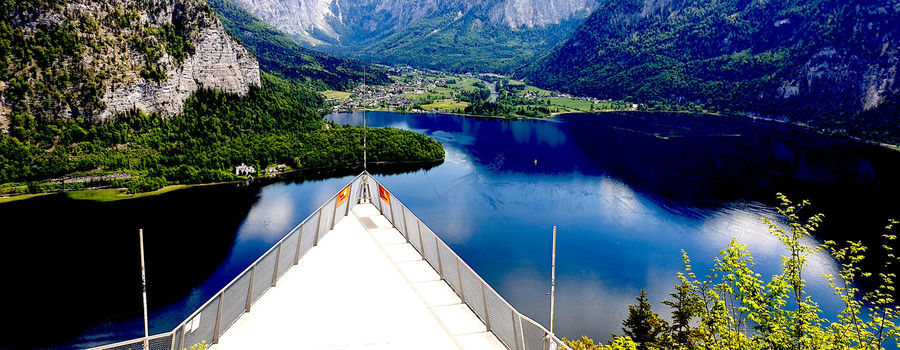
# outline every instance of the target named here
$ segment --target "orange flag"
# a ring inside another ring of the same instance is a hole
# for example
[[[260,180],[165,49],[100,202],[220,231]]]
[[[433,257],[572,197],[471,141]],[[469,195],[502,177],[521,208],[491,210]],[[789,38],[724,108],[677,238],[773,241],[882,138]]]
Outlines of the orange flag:
[[[382,200],[389,205],[390,205],[390,193],[380,185],[379,186],[379,195]]]
[[[336,207],[340,206],[349,198],[351,187],[349,184],[348,186],[339,192],[337,196]]]

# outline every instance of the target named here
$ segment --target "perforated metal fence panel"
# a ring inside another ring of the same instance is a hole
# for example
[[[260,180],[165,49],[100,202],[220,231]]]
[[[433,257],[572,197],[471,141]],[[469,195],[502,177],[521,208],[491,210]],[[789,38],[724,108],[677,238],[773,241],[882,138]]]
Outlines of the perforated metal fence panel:
[[[107,348],[107,349],[114,350],[142,350],[144,349],[143,344],[143,340],[135,340],[127,343]]]
[[[251,275],[249,271],[242,275],[224,291],[224,300],[220,330],[221,335],[245,312],[246,308],[247,298],[249,291]]]
[[[334,212],[333,208],[334,204],[334,200],[332,199],[327,202],[321,209],[321,217],[318,229],[318,239],[320,240],[325,237],[327,233],[331,228],[331,223]]]
[[[410,211],[406,213],[405,222],[405,226],[407,231],[406,234],[407,237],[418,236],[419,234],[419,228],[420,220]]]
[[[317,227],[319,218],[318,215],[318,210],[304,222],[302,227],[300,241],[301,246],[300,253],[301,258],[314,246]]]
[[[278,272],[278,278],[284,275],[294,264],[294,257],[296,253],[296,249],[298,244],[299,232],[293,232],[282,242],[280,252]]]
[[[440,263],[438,255],[436,243],[438,239],[435,233],[434,233],[426,226],[422,225],[422,235],[423,239],[424,255],[425,259],[429,262],[436,271],[440,269]]]
[[[522,323],[522,327],[524,332],[525,346],[525,350],[545,350],[545,345],[544,338],[545,334],[543,330],[537,325],[530,320],[524,319]]]
[[[188,348],[193,345],[205,341],[209,344],[213,344],[218,309],[219,297],[217,296],[208,303],[205,307],[201,309],[199,314],[187,322],[191,325],[186,331],[184,335],[184,348]]]
[[[251,303],[254,303],[271,287],[275,264],[276,251],[273,250],[268,253],[257,263],[253,277],[253,291]]]
[[[172,339],[171,335],[164,336],[155,338],[151,338],[148,343],[150,350],[170,350],[172,343],[171,344]]]
[[[394,226],[402,236],[406,235],[405,231],[406,231],[404,223],[402,219],[404,210],[407,210],[404,205],[394,198],[392,198],[392,205],[395,209],[397,213],[396,216],[396,220],[392,222]]]
[[[485,291],[485,296],[487,308],[487,315],[490,321],[491,329],[506,346],[511,349],[515,349],[516,345],[513,324],[514,311],[504,302],[498,294],[487,288]]]
[[[483,322],[486,322],[484,305],[484,301],[482,293],[482,281],[469,267],[464,264],[460,264],[460,269],[466,304],[470,307]]]
[[[518,345],[518,349],[524,349],[524,339],[522,327],[522,317],[517,311],[514,320],[514,326],[516,341]]]
[[[424,255],[422,251],[422,246],[421,235],[417,228],[415,235],[414,233],[409,236],[409,241],[410,243],[419,253]]]
[[[445,243],[440,242],[439,245],[442,270],[443,270],[443,278],[458,295],[461,293],[460,281],[457,266],[457,256]]]
[[[356,177],[351,184],[351,191],[350,196],[348,201],[349,203],[349,209],[350,209],[359,202],[359,197],[361,185],[362,181],[361,182],[361,177]]]
[[[173,337],[174,337],[172,350],[181,350],[180,346],[181,342],[183,326],[178,326],[173,332]]]

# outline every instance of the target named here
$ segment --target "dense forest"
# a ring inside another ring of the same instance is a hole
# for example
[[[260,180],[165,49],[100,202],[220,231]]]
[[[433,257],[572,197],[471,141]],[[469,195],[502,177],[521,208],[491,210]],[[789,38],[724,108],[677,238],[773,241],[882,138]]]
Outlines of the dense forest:
[[[284,78],[301,82],[310,87],[320,90],[330,89],[339,90],[346,90],[362,82],[364,74],[367,84],[384,84],[390,81],[384,68],[353,59],[339,58],[310,50],[302,47],[297,42],[229,0],[208,0],[209,5],[214,8],[228,33],[244,45],[258,59],[261,69]]]
[[[0,122],[5,132],[0,132],[0,195],[95,186],[123,186],[131,192],[150,191],[169,184],[198,183],[235,180],[234,167],[244,162],[261,170],[271,164],[284,164],[298,170],[329,170],[361,167],[362,130],[323,121],[324,97],[313,90],[348,88],[362,81],[364,73],[370,82],[381,83],[388,81],[385,70],[359,61],[336,58],[304,49],[274,29],[224,0],[209,1],[219,12],[227,30],[259,58],[262,74],[260,86],[252,86],[245,96],[201,88],[185,100],[183,110],[175,115],[145,112],[137,109],[106,119],[97,116],[105,110],[102,95],[113,87],[134,83],[134,76],[156,83],[166,79],[165,72],[194,54],[194,42],[202,29],[216,26],[215,11],[203,1],[180,2],[169,14],[165,3],[114,2],[88,2],[104,12],[96,18],[66,9],[60,0],[43,0],[36,2],[0,2]],[[439,143],[419,134],[391,129],[370,131],[371,163],[425,163],[442,161],[444,152]],[[41,15],[62,12],[61,23],[39,21]],[[171,22],[143,18],[171,15]]]
[[[895,2],[819,0],[763,1],[724,0],[647,2],[642,0],[611,0],[603,3],[567,42],[520,72],[536,85],[581,95],[639,102],[652,109],[696,110],[702,108],[716,111],[784,116],[793,121],[834,132],[900,144],[900,127],[896,113],[890,113],[891,107],[875,108],[879,103],[896,106],[899,96],[895,80],[900,40],[900,26],[895,25],[900,9]]]
[[[72,173],[94,171],[128,173],[132,178],[117,181],[134,192],[153,190],[172,183],[194,183],[231,180],[236,178],[232,171],[234,166],[244,163],[261,168],[271,164],[285,164],[301,169],[362,167],[362,129],[357,127],[343,127],[324,121],[316,108],[323,105],[322,95],[293,83],[264,73],[261,87],[255,87],[244,97],[203,89],[189,99],[182,114],[168,118],[136,111],[113,121],[102,123],[95,123],[82,119],[52,119],[17,128],[11,134],[0,136],[0,183],[22,184]],[[369,130],[370,162],[437,162],[443,160],[444,153],[440,144],[420,134],[393,129]]]

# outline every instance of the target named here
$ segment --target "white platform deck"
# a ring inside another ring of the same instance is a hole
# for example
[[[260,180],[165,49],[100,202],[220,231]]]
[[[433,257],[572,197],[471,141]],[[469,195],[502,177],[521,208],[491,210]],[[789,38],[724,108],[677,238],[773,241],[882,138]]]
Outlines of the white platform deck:
[[[350,215],[342,219],[327,235],[278,281],[277,286],[271,289],[228,329],[211,349],[217,350],[248,349],[506,349],[473,312],[464,304],[447,283],[441,280],[438,274],[386,219],[371,204],[355,205]]]

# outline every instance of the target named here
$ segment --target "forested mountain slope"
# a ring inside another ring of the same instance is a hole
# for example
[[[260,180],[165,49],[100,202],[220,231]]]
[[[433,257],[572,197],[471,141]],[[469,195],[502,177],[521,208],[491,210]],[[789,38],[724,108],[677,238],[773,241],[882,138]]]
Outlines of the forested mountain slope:
[[[354,59],[340,58],[307,49],[286,35],[229,0],[208,0],[209,5],[213,7],[230,35],[236,38],[258,59],[260,66],[264,71],[320,89],[344,90],[362,82],[364,73],[366,82],[370,84],[382,84],[389,81],[385,69]]]
[[[600,5],[567,42],[520,72],[532,83],[577,94],[687,108],[699,106],[721,111],[747,112],[786,117],[793,121],[873,139],[886,140],[900,134],[896,113],[890,113],[898,98],[897,71],[900,54],[900,0],[798,0],[776,1],[741,0],[610,0]]]
[[[255,57],[229,35],[205,0],[155,0],[138,2],[119,0],[43,0],[24,2],[0,1],[0,121],[0,195],[102,186],[127,187],[130,192],[150,191],[170,184],[226,181],[238,179],[232,168],[244,162],[262,169],[271,164],[287,164],[295,169],[321,171],[361,167],[361,128],[341,127],[323,120],[324,97],[309,88],[349,86],[362,76],[359,62],[333,58],[288,45],[264,46],[285,39],[267,27],[253,33],[235,32],[236,36],[254,38],[252,50],[257,51],[273,74],[261,72]],[[434,162],[443,160],[443,149],[436,141],[412,132],[388,129],[370,133],[370,145],[388,143],[406,148],[369,152],[372,162]],[[372,79],[385,78],[384,72],[375,71]]]
[[[235,0],[235,2],[287,34],[305,46],[331,53],[357,57],[384,63],[400,63],[432,68],[459,71],[506,72],[548,50],[570,34],[598,4],[597,0],[362,0],[355,1],[327,0]]]

